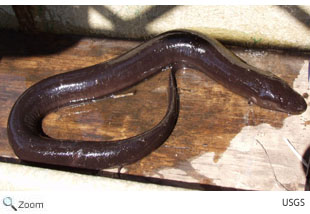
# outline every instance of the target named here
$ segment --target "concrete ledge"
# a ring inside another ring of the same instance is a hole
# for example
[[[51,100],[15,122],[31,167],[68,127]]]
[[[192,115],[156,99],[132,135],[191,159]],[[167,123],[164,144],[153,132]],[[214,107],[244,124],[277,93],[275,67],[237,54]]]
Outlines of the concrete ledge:
[[[104,35],[121,38],[143,38],[166,31],[179,28],[194,29],[205,32],[213,36],[218,39],[232,43],[238,43],[248,46],[270,46],[294,48],[310,50],[310,6],[34,6],[32,13],[36,28],[40,31],[49,32],[92,35]],[[18,29],[18,22],[11,7],[9,6],[0,6],[0,16],[3,17],[0,21],[0,27],[5,28]]]
[[[185,190],[185,189],[173,187],[142,183],[102,177],[86,175],[40,168],[6,163],[0,163],[0,172],[1,176],[0,187],[0,191],[41,190],[97,190],[101,191],[114,190],[124,190],[128,191],[133,190],[140,191],[159,190],[157,191]]]

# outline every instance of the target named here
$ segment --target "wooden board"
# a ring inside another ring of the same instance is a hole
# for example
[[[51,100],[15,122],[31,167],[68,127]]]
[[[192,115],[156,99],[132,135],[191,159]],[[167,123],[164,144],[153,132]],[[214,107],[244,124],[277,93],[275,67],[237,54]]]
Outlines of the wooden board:
[[[177,124],[171,136],[161,147],[137,163],[124,167],[118,176],[127,179],[133,179],[200,189],[227,189],[231,188],[253,190],[303,190],[305,186],[305,170],[300,161],[283,139],[288,139],[299,154],[305,158],[309,152],[309,140],[310,109],[301,115],[288,115],[284,113],[270,111],[256,106],[250,106],[246,100],[230,92],[200,72],[188,69],[177,72],[177,79],[180,96],[180,112]],[[75,36],[29,35],[8,32],[1,35],[0,56],[0,156],[2,160],[17,159],[8,142],[6,133],[7,119],[11,108],[18,96],[29,87],[41,79],[60,73],[92,65],[114,57],[127,51],[139,44],[139,42],[97,38],[84,38]],[[122,92],[119,97],[105,99],[89,104],[67,107],[48,115],[43,121],[43,129],[51,137],[65,139],[100,140],[112,140],[128,138],[151,128],[159,122],[166,112],[167,100],[168,72],[163,72],[132,88]],[[309,54],[287,51],[258,50],[229,47],[233,52],[252,65],[271,71],[285,80],[302,94],[309,93],[307,78]],[[98,174],[114,176],[118,169],[103,170]]]

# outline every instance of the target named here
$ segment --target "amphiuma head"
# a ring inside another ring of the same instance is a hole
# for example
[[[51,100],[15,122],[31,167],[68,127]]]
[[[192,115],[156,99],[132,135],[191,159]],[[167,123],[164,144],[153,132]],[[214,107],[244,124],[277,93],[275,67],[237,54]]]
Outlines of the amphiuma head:
[[[307,105],[303,97],[291,88],[287,83],[277,77],[273,77],[260,84],[259,90],[258,88],[259,93],[254,96],[250,98],[253,102],[262,107],[273,110],[285,112],[291,114],[299,114],[303,112],[307,109]]]

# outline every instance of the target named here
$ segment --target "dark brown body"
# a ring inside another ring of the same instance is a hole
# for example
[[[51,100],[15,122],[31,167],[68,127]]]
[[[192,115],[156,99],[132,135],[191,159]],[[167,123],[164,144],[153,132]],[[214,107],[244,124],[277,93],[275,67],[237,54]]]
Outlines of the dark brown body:
[[[169,100],[168,110],[162,121],[154,128],[133,138],[112,142],[89,142],[51,139],[44,134],[41,127],[42,119],[50,112],[67,105],[74,104],[108,96],[121,90],[129,87],[157,73],[166,68],[170,68],[174,71],[179,68],[189,67],[199,70],[234,92],[265,108],[296,114],[305,111],[307,106],[303,98],[280,79],[270,73],[261,71],[243,62],[213,39],[188,31],[172,31],[160,35],[142,44],[136,48],[112,60],[86,68],[54,76],[41,81],[28,89],[19,97],[12,109],[8,123],[8,131],[9,141],[18,157],[25,160],[60,165],[96,169],[125,165],[139,160],[161,145],[170,135],[176,123],[178,115],[178,98],[175,80],[173,71],[170,75]]]

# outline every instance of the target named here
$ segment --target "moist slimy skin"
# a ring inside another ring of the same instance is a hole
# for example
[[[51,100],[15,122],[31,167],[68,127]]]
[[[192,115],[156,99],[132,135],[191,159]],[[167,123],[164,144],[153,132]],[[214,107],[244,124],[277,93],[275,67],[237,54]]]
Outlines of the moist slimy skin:
[[[193,68],[202,72],[235,93],[264,108],[294,114],[305,112],[307,105],[303,98],[284,81],[270,73],[262,71],[245,63],[215,40],[195,32],[179,30],[167,32],[159,35],[122,55],[110,60],[96,65],[50,77],[39,82],[29,88],[18,98],[11,111],[8,122],[8,135],[9,141],[16,155],[23,160],[50,164],[93,169],[101,169],[129,164],[139,160],[147,155],[164,143],[174,129],[178,115],[178,96],[174,74],[178,68]],[[169,83],[168,110],[162,121],[153,128],[137,136],[119,141],[103,142],[83,141],[61,140],[48,137],[42,130],[42,119],[49,113],[67,105],[81,103],[108,96],[130,87],[167,68],[171,68]]]

